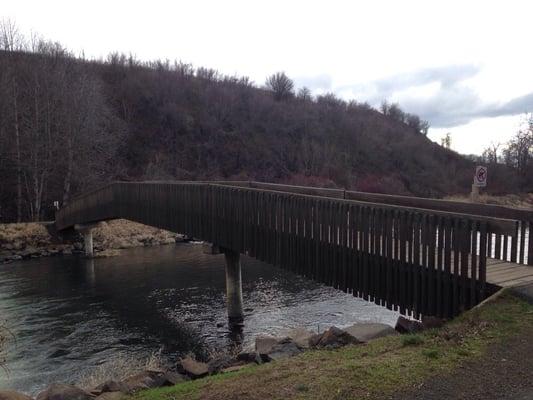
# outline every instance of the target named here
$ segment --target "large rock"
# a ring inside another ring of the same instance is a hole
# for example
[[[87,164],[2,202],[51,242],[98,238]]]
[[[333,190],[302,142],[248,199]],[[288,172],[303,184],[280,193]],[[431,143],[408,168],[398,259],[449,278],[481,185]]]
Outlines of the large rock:
[[[312,347],[323,348],[338,348],[346,345],[353,344],[357,344],[362,342],[357,339],[340,328],[333,326],[327,330],[320,335],[313,336],[310,340],[310,344]]]
[[[314,334],[314,333],[303,328],[297,328],[292,330],[287,333],[287,337],[291,339],[299,348],[304,349],[308,349],[310,346],[310,341]]]
[[[188,355],[186,358],[181,359],[178,365],[178,368],[180,371],[193,379],[199,378],[205,376],[209,373],[209,368],[207,364],[202,362],[197,361]]]
[[[252,363],[261,364],[262,362],[261,356],[256,352],[242,352],[237,355],[237,360],[241,361],[245,363]]]
[[[415,333],[423,330],[423,328],[424,328],[422,323],[418,321],[409,319],[401,315],[400,314],[397,321],[394,329],[400,333]]]
[[[144,389],[155,388],[163,386],[168,385],[167,380],[161,373],[150,371],[145,371],[138,374],[129,377],[123,380],[119,384],[124,387],[127,393],[132,393]]]
[[[166,371],[162,376],[166,381],[164,386],[172,386],[190,379],[188,377],[177,372],[170,371]]]
[[[390,335],[397,335],[398,333],[395,329],[388,325],[380,323],[363,323],[357,324],[344,328],[344,331],[352,336],[360,342],[367,342],[370,340]]]
[[[121,381],[109,380],[108,380],[99,385],[93,390],[90,392],[94,393],[98,393],[98,394],[110,392],[119,392],[128,393],[130,389],[130,387],[125,383]]]
[[[30,246],[27,247],[19,253],[23,258],[28,258],[34,255],[39,255],[40,251],[34,247]]]
[[[278,343],[278,339],[277,338],[265,336],[266,337],[257,337],[255,341],[255,349],[258,354],[262,356],[268,354],[272,349],[272,347]]]
[[[272,346],[271,350],[265,355],[268,359],[268,361],[274,361],[294,356],[302,352],[301,348],[298,347],[296,343],[289,338],[286,338],[279,341],[279,342]]]
[[[21,393],[15,391],[7,390],[0,390],[0,400],[32,400],[32,398],[31,397]]]
[[[214,374],[219,372],[224,369],[228,368],[242,362],[237,362],[236,360],[229,356],[222,356],[209,361],[208,366],[208,370],[210,374]]]
[[[77,387],[70,385],[64,384],[54,383],[37,395],[36,400],[92,400],[93,396],[89,393]]]

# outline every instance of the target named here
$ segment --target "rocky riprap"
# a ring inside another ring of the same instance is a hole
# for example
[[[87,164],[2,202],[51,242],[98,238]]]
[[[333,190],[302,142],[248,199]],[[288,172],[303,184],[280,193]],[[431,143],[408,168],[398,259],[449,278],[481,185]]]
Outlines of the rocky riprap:
[[[303,352],[313,349],[335,349],[348,345],[360,345],[377,338],[402,333],[411,333],[440,325],[445,322],[439,319],[427,318],[421,322],[399,316],[395,329],[388,325],[379,323],[365,323],[357,324],[341,329],[334,326],[320,333],[316,333],[300,328],[292,330],[282,337],[262,336],[256,338],[254,350],[231,356],[226,354],[215,357],[207,362],[198,361],[191,355],[182,358],[178,361],[174,370],[147,370],[121,380],[108,380],[89,390],[85,390],[68,384],[54,383],[38,394],[35,400],[118,400],[122,397],[141,390],[166,386],[172,386],[191,379],[198,379],[211,375],[237,371],[249,365],[273,362],[295,356]],[[0,390],[0,400],[33,400],[30,396],[8,390]]]

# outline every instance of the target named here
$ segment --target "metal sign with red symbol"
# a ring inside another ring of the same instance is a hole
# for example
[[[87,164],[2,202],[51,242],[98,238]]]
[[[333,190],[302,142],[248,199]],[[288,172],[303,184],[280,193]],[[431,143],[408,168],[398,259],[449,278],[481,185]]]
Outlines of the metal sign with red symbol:
[[[476,169],[474,177],[474,185],[480,187],[485,187],[487,184],[487,168],[483,166],[477,166]]]

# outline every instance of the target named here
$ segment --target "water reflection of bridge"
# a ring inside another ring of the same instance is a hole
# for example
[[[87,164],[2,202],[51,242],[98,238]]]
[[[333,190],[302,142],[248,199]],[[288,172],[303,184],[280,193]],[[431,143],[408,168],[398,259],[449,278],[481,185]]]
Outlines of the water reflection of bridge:
[[[57,212],[56,227],[61,230],[77,226],[85,229],[88,251],[92,251],[91,224],[104,220],[123,218],[189,235],[212,243],[226,255],[226,272],[229,318],[234,322],[242,322],[242,302],[239,255],[243,253],[406,314],[451,317],[477,304],[496,288],[533,282],[532,236],[528,234],[533,226],[533,212],[505,207],[409,197],[251,182],[142,182],[138,183],[114,183],[79,197]]]

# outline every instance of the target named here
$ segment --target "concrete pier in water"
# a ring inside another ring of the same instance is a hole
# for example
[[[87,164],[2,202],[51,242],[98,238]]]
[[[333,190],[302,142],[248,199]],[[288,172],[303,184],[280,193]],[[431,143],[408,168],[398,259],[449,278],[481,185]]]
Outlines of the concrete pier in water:
[[[94,255],[93,234],[93,229],[99,224],[76,224],[75,229],[81,233],[83,237],[84,241],[84,248],[85,256],[91,259]]]
[[[243,326],[244,319],[243,310],[242,283],[241,272],[240,255],[238,252],[228,249],[221,249],[225,256],[226,264],[225,270],[226,274],[227,309],[229,324],[232,327],[238,327]]]

